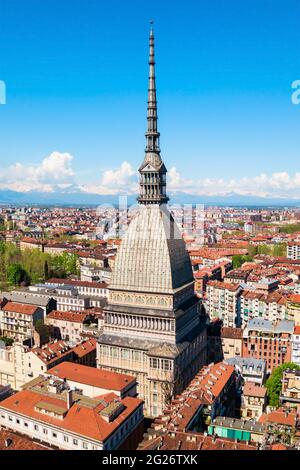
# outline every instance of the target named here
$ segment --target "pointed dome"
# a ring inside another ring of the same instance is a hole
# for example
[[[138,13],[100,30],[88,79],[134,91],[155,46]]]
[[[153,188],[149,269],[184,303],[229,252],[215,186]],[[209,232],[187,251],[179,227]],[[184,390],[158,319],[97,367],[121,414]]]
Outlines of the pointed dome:
[[[177,289],[194,281],[191,262],[179,230],[173,218],[164,205],[153,204],[140,206],[138,215],[134,218],[129,226],[118,251],[111,281],[110,289],[128,290],[138,292],[151,292],[171,294]]]

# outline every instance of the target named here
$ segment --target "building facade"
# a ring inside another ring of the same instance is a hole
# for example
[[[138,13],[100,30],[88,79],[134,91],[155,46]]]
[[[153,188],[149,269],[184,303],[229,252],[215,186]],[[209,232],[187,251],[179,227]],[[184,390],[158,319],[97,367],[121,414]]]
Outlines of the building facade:
[[[15,303],[17,302],[8,301],[2,308],[0,312],[0,327],[2,335],[13,339],[18,342],[22,342],[33,339],[34,327],[37,320],[42,320],[44,316],[44,313],[42,309],[34,305]]]
[[[289,242],[287,246],[287,258],[294,260],[299,260],[300,258],[300,242],[298,241],[292,241],[294,242]]]
[[[136,447],[142,436],[143,428],[143,402],[135,397],[127,396],[122,399],[113,393],[107,393],[95,398],[77,392],[71,389],[68,384],[61,380],[50,377],[41,376],[28,383],[16,394],[0,402],[0,423],[1,427],[27,436],[36,441],[64,450],[113,450],[125,447],[132,450]]]
[[[265,410],[266,405],[267,391],[265,387],[261,386],[254,382],[247,381],[243,387],[242,406],[241,405],[242,417],[245,419],[256,419],[260,418]]]
[[[295,326],[294,331],[292,337],[292,350],[291,361],[296,364],[300,366],[300,326]]]
[[[250,357],[260,359],[265,359],[267,363],[267,371],[270,372],[275,368],[282,364],[291,360],[291,344],[294,327],[294,323],[290,321],[280,321],[273,323],[268,320],[260,320],[250,320],[243,334],[243,357]]]
[[[237,284],[214,281],[209,281],[207,284],[207,303],[206,301],[207,312],[211,319],[216,317],[221,319],[225,327],[240,327],[241,323],[240,306],[240,298],[242,290],[242,287]]]

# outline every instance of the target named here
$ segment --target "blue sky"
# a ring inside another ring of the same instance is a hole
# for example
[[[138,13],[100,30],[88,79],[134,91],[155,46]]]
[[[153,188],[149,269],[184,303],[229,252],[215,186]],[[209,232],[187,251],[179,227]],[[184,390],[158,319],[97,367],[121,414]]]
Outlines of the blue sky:
[[[155,19],[156,67],[162,155],[169,170],[171,189],[198,193],[214,193],[232,191],[281,196],[300,195],[299,135],[300,121],[300,107],[291,103],[292,82],[300,78],[300,33],[299,22],[300,4],[298,0],[188,0],[183,2],[167,0],[147,2],[136,1],[66,0],[1,0],[0,55],[0,79],[5,81],[7,89],[7,104],[0,107],[0,187],[26,191],[30,189],[55,190],[57,185],[70,185],[90,192],[136,191],[136,170],[143,157],[146,120],[147,63],[149,19]]]

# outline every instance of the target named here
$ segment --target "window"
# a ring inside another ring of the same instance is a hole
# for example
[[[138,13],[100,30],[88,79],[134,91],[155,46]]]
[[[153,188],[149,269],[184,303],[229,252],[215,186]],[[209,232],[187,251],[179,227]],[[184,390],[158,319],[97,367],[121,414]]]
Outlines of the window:
[[[52,432],[52,436],[53,438],[57,438],[57,433]]]
[[[171,369],[171,361],[167,360],[162,360],[162,365],[163,370],[168,371],[172,370]]]
[[[155,358],[150,358],[150,368],[154,369],[158,369],[159,367],[159,359]]]
[[[78,440],[77,439],[73,439],[73,444],[76,446],[78,446]]]
[[[28,427],[28,423],[26,422],[24,422],[24,427]]]
[[[38,425],[34,425],[34,430],[37,431],[39,430],[39,426]]]
[[[65,435],[64,436],[64,442],[69,442],[69,437]]]
[[[13,420],[12,416],[9,416],[8,418],[11,423]]]
[[[19,424],[20,424],[20,420],[18,419],[16,419],[16,423]]]
[[[43,432],[44,434],[48,434],[48,430],[45,428],[43,428]]]
[[[129,359],[129,350],[127,349],[121,349],[121,358],[126,360]]]
[[[84,449],[88,449],[88,443],[84,442],[82,444],[82,448]]]

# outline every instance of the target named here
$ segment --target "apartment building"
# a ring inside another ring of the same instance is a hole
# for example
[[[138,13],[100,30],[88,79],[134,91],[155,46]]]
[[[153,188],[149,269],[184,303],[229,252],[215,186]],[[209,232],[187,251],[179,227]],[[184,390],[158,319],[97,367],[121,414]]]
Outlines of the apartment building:
[[[105,282],[101,282],[91,281],[62,279],[56,278],[52,278],[47,281],[44,285],[54,286],[52,285],[60,286],[60,285],[73,287],[77,290],[78,294],[93,297],[103,297],[108,298],[108,284]]]
[[[287,319],[294,321],[295,325],[296,326],[300,326],[300,294],[298,293],[292,293],[294,294],[290,294],[287,300],[287,306],[286,304],[287,314]]]
[[[43,310],[43,315],[46,319],[47,314],[54,309],[56,309],[56,302],[54,298],[48,295],[42,296],[37,295],[35,292],[30,293],[28,287],[23,289],[15,290],[8,292],[3,290],[0,294],[0,298],[1,297],[7,301],[11,301],[17,303],[33,305]]]
[[[64,381],[73,389],[81,390],[83,394],[93,398],[101,395],[105,393],[114,393],[119,397],[123,398],[126,396],[137,396],[137,385],[136,378],[127,374],[115,373],[111,371],[103,369],[99,369],[71,362],[63,362],[46,371],[47,373],[56,379],[60,379]]]
[[[143,432],[143,402],[139,398],[128,396],[121,398],[114,393],[106,393],[96,398],[91,397],[70,389],[69,385],[62,380],[55,379],[50,376],[41,376],[26,384],[20,392],[0,402],[0,424],[2,428],[25,435],[38,442],[45,443],[58,449],[67,450],[110,450],[126,448],[128,450],[136,448]]]
[[[82,336],[84,329],[84,323],[89,317],[88,312],[77,312],[69,311],[65,312],[63,311],[53,310],[47,317],[45,323],[53,327],[54,334],[56,338],[57,338],[75,343],[82,341]]]
[[[244,357],[233,357],[235,358],[230,358],[225,361],[226,363],[235,367],[237,374],[241,376],[244,382],[249,382],[254,383],[262,386],[265,382],[267,374],[267,364],[265,359],[260,359]]]
[[[291,361],[296,364],[300,366],[300,325],[299,327],[298,325],[294,327],[294,331],[292,335],[292,348]]]
[[[242,403],[241,407],[242,417],[245,419],[258,419],[264,412],[266,407],[267,399],[267,390],[265,387],[261,386],[254,382],[247,381],[243,387]]]
[[[240,327],[241,320],[240,297],[243,289],[237,284],[228,283],[216,281],[209,281],[207,284],[207,296],[205,305],[208,313],[211,319],[215,317],[221,319],[225,327]]]
[[[243,330],[240,328],[226,327],[222,327],[221,332],[221,341],[223,356],[224,360],[235,357],[241,357],[242,353],[242,346]]]
[[[270,372],[275,368],[282,364],[291,360],[291,347],[292,337],[294,330],[294,322],[283,320],[273,323],[269,320],[257,319],[253,319],[248,322],[248,326],[244,329],[243,338],[243,349],[242,353],[243,357],[250,357],[258,359],[265,359],[267,364],[267,371]]]
[[[260,318],[272,321],[285,320],[287,316],[287,306],[286,308],[288,297],[286,292],[279,291],[264,293],[257,290],[246,290],[242,292],[240,299],[240,303],[242,327],[245,327],[250,319]]]
[[[9,384],[14,390],[18,390],[29,380],[47,372],[50,369],[65,361],[75,362],[78,364],[87,365],[92,367],[96,367],[96,343],[95,339],[88,339],[79,343],[72,347],[67,342],[61,341],[57,341],[51,342],[41,347],[35,347],[31,348],[20,343],[14,343],[14,346],[6,347],[2,346],[0,349],[0,385],[5,385]]]
[[[247,421],[246,419],[242,419],[226,417],[216,417],[211,424],[208,429],[208,435],[215,438],[225,438],[229,439],[233,442],[237,442],[244,445],[244,447],[247,442],[250,447],[250,451],[252,446],[259,445],[262,441],[265,430],[265,425],[252,421]],[[243,448],[240,450],[249,450],[244,448]],[[254,449],[257,450],[258,446]]]
[[[2,335],[11,338],[16,341],[19,342],[29,341],[33,339],[34,329],[36,322],[43,319],[44,315],[43,309],[35,305],[16,303],[17,302],[8,301],[5,305],[1,307],[0,314],[0,327]]]
[[[288,242],[287,247],[287,258],[294,260],[300,260],[300,241],[291,241],[293,242]]]
[[[300,403],[300,370],[286,369],[283,373],[282,384],[282,388],[280,396],[280,402],[284,405],[294,407],[299,407]]]

